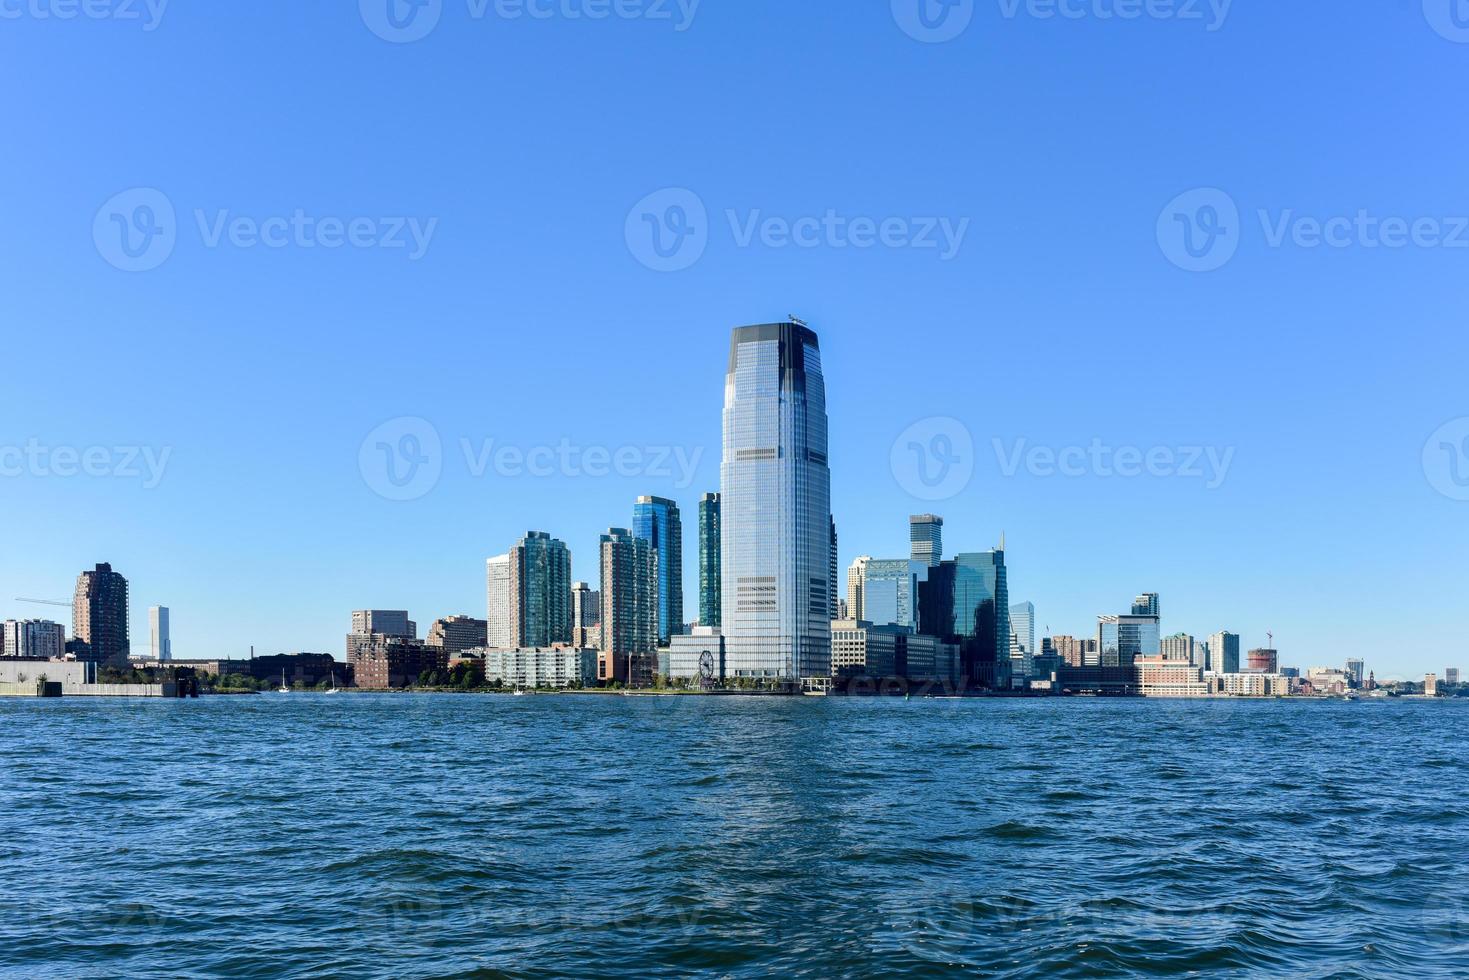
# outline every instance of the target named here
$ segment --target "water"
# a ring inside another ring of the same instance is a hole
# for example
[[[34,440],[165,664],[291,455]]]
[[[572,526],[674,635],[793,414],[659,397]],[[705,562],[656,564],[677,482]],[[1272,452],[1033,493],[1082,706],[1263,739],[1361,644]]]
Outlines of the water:
[[[1469,824],[1464,789],[1469,703],[1365,703],[767,699],[391,696],[344,694],[209,698],[188,702],[0,700],[0,973],[31,977],[611,976],[929,976],[959,971],[981,975],[1444,976],[1469,973]]]

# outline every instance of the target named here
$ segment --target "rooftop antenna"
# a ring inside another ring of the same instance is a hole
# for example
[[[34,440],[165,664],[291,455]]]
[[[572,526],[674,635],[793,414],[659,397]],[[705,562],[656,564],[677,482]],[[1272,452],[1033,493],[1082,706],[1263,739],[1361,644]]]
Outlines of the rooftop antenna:
[[[1274,649],[1273,636],[1273,632],[1267,631],[1267,649]]]
[[[804,327],[809,325],[805,320],[792,313],[787,315],[790,322]]]

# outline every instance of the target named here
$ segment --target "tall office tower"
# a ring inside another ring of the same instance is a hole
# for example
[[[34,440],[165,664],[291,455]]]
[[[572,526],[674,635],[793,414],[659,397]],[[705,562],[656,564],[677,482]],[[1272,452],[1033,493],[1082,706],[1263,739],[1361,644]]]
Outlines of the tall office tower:
[[[457,615],[434,620],[427,635],[426,645],[443,649],[447,655],[454,655],[467,650],[485,647],[487,635],[487,621],[467,616]]]
[[[864,555],[857,558],[847,570],[847,615],[841,618],[859,622],[866,620],[865,593],[866,572],[868,565],[874,561],[873,557]]]
[[[1137,596],[1133,601],[1132,616],[1149,616],[1160,619],[1160,610],[1159,593],[1145,593]]]
[[[1279,658],[1278,649],[1258,648],[1249,651],[1247,656],[1248,668],[1249,672],[1258,673],[1275,674],[1279,672]]]
[[[571,555],[565,544],[544,532],[531,531],[510,550],[509,557],[509,613],[511,641],[516,648],[542,647],[571,642]]]
[[[838,562],[838,538],[837,529],[833,518],[830,525],[830,556],[827,580],[829,588],[829,618],[833,620],[837,619],[840,611],[840,598]]]
[[[706,493],[701,498],[699,506],[699,569],[700,597],[699,615],[701,627],[721,627],[721,608],[720,495],[716,493]]]
[[[1222,631],[1210,636],[1209,643],[1211,670],[1220,673],[1240,673],[1240,636],[1226,631]]]
[[[632,531],[638,537],[648,542],[658,556],[658,635],[660,643],[667,644],[671,636],[684,632],[683,601],[682,529],[680,512],[674,500],[644,495],[635,502]]]
[[[1033,662],[1036,655],[1035,636],[1035,609],[1033,603],[1026,601],[1010,606],[1010,655],[1012,672],[1019,678],[1027,679],[1033,674]]]
[[[960,646],[960,682],[970,687],[1009,688],[1010,640],[1011,629],[1007,578],[1003,549],[980,553],[961,553],[930,568],[927,582],[920,583],[920,625],[923,633]]]
[[[171,649],[169,609],[162,606],[154,606],[149,609],[151,644],[151,660],[158,662],[165,662],[172,660]]]
[[[125,578],[112,570],[110,564],[103,563],[79,574],[73,600],[73,636],[77,641],[77,659],[124,666],[130,654],[129,632],[128,584]]]
[[[722,609],[728,673],[735,677],[792,685],[805,678],[830,678],[831,511],[825,388],[817,335],[805,325],[795,321],[737,328],[733,332],[725,391],[721,502]]]
[[[587,582],[575,582],[571,590],[572,645],[580,649],[597,648],[600,644],[600,592],[590,589]]]
[[[65,628],[59,623],[43,620],[33,619],[29,620],[7,620],[0,627],[0,655],[9,658],[60,659],[66,652]]]
[[[1155,657],[1160,656],[1161,642],[1157,617],[1150,615],[1104,615],[1098,617],[1098,630],[1097,641],[1100,654],[1100,665],[1104,667],[1131,667],[1138,656]]]
[[[506,554],[487,559],[487,635],[486,644],[491,649],[513,649],[516,645],[511,633],[510,555]]]
[[[1365,664],[1364,660],[1355,658],[1346,660],[1346,672],[1354,689],[1362,687],[1365,679]]]
[[[1178,633],[1161,639],[1160,647],[1161,655],[1168,660],[1193,662],[1195,655],[1194,647],[1195,642],[1193,637],[1185,633]]]
[[[865,559],[861,585],[862,619],[877,625],[894,625],[916,630],[919,623],[919,588],[928,578],[931,567],[924,562],[905,559],[887,560]]]
[[[932,566],[937,565],[942,559],[942,540],[943,518],[932,514],[910,516],[911,559],[920,561]]]
[[[1457,686],[1460,681],[1460,668],[1445,668],[1444,679],[1444,684],[1452,686]]]
[[[418,638],[416,623],[409,618],[406,610],[357,610],[352,613],[352,634],[369,635],[373,634],[414,639]]]
[[[615,657],[631,654],[646,654],[654,651],[659,638],[658,555],[649,542],[625,529],[613,528],[600,537],[600,566],[601,570],[600,613],[601,641],[599,648],[603,653]]]

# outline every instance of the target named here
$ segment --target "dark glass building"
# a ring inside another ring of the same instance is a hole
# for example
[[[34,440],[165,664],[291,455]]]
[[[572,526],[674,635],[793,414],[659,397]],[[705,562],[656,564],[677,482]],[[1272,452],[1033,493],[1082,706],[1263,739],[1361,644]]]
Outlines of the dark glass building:
[[[657,579],[658,641],[666,645],[672,635],[684,632],[683,603],[682,528],[680,512],[676,502],[661,497],[643,496],[635,502],[632,531],[635,536],[647,542],[658,558]]]
[[[716,493],[705,493],[699,502],[699,582],[700,588],[699,621],[701,626],[719,627],[721,623],[720,495]]]
[[[932,567],[927,580],[919,583],[921,633],[960,645],[960,683],[971,687],[996,689],[1009,685],[1010,635],[1008,587],[1003,549],[988,552],[959,554]]]

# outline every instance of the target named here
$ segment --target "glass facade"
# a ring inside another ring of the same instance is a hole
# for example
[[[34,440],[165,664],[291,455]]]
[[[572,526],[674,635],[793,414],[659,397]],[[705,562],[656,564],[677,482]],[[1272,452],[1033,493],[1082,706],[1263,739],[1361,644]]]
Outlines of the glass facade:
[[[1211,669],[1217,672],[1228,673],[1240,673],[1240,639],[1239,635],[1224,631],[1211,635],[1209,643]]]
[[[683,580],[682,547],[683,533],[679,508],[675,502],[664,498],[645,496],[635,502],[632,531],[635,536],[649,543],[658,558],[657,600],[658,604],[658,639],[665,645],[671,636],[683,632]]]
[[[608,655],[650,654],[654,651],[658,637],[658,556],[649,541],[622,528],[613,528],[600,537],[601,591],[601,650]]]
[[[716,627],[721,626],[721,600],[720,495],[716,493],[703,494],[699,504],[699,571],[700,593],[699,618],[701,626]]]
[[[988,552],[960,554],[931,568],[926,583],[920,583],[920,628],[924,634],[959,644],[961,682],[969,686],[992,689],[1009,685],[1010,644],[1009,597],[1003,549]]]
[[[545,533],[532,531],[511,550],[509,563],[510,631],[514,644],[520,648],[549,646],[558,643],[570,643],[572,638],[570,553],[565,544]]]
[[[910,516],[911,558],[930,566],[937,565],[942,559],[942,538],[943,518],[932,514]]]
[[[830,677],[831,520],[825,388],[817,335],[803,324],[791,322],[737,328],[733,333],[725,393],[721,479],[721,613],[731,677],[792,684],[804,678]]]
[[[1109,616],[1099,616],[1098,641],[1101,667],[1131,667],[1138,656],[1158,657],[1161,653],[1161,641],[1159,621],[1156,617],[1141,615]]]
[[[877,625],[894,625],[917,629],[919,624],[919,584],[927,580],[930,567],[926,562],[909,560],[870,560],[865,565],[863,585],[863,619]]]

